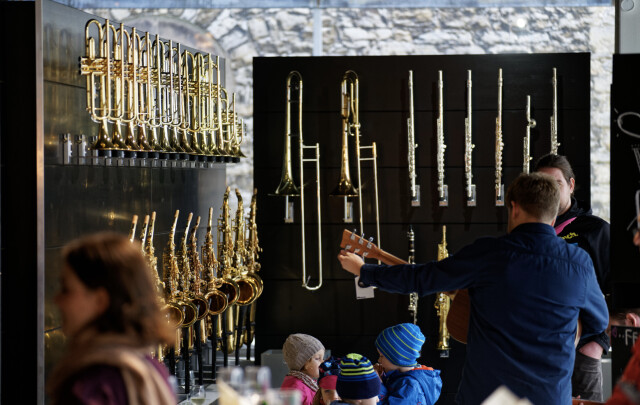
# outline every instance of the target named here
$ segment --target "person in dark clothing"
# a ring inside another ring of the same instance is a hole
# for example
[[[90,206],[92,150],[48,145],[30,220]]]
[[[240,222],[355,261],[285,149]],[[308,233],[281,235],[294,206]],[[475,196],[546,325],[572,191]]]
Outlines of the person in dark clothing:
[[[556,234],[571,244],[575,244],[586,251],[592,259],[599,286],[605,295],[610,294],[609,281],[610,264],[609,259],[610,237],[610,227],[608,223],[599,217],[592,215],[591,209],[578,202],[573,195],[575,187],[575,175],[569,162],[565,156],[557,155],[547,155],[542,157],[536,162],[534,171],[549,174],[556,180],[560,189],[560,208],[555,224]],[[603,400],[601,355],[609,349],[609,339],[606,333],[581,339],[577,347],[576,357],[572,379],[572,392],[573,396],[588,400],[599,401]]]
[[[570,379],[575,356],[574,340],[580,316],[584,336],[591,336],[605,331],[608,321],[607,307],[597,282],[591,259],[585,251],[557,237],[553,228],[559,205],[559,189],[553,178],[543,173],[521,174],[510,186],[506,194],[506,204],[508,208],[508,235],[481,238],[445,259],[424,264],[389,266],[365,264],[359,256],[342,250],[338,257],[344,269],[360,277],[359,282],[362,286],[377,286],[386,291],[405,294],[416,292],[420,295],[469,288],[470,310],[466,358],[457,398],[460,404],[479,404],[501,385],[505,385],[519,397],[525,397],[535,404],[571,404]]]

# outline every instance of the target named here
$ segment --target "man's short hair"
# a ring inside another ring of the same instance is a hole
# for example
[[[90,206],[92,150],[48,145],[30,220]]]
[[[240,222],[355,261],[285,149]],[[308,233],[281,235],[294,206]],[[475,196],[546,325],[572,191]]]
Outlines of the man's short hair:
[[[544,222],[549,222],[556,218],[558,212],[560,199],[560,193],[559,188],[554,178],[547,174],[543,173],[533,173],[529,174],[520,174],[509,186],[506,195],[506,199],[507,207],[511,207],[511,201],[516,203],[529,214]]]

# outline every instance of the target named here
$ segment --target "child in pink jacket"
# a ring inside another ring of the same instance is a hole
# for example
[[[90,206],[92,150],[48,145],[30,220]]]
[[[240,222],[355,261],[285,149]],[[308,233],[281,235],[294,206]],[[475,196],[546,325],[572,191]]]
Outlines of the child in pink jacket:
[[[302,396],[302,405],[311,405],[316,392],[318,389],[317,380],[319,376],[319,367],[324,359],[325,349],[321,342],[315,338],[309,335],[299,333],[290,335],[286,340],[283,346],[283,353],[284,361],[290,369],[281,386],[282,390],[297,390],[301,392]]]

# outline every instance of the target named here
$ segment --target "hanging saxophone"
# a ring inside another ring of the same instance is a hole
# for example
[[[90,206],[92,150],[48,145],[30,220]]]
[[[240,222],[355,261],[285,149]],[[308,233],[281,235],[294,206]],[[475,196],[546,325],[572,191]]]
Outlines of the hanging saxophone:
[[[254,189],[250,209],[248,225],[248,237],[247,242],[248,258],[247,262],[248,274],[255,279],[259,287],[258,298],[261,294],[264,286],[261,278],[257,273],[260,269],[261,265],[258,261],[259,253],[263,250],[259,245],[257,230],[256,216],[257,206],[257,189]],[[253,339],[255,329],[256,303],[257,297],[251,304],[249,311],[249,318],[244,342],[249,346]]]
[[[234,332],[236,307],[236,303],[240,294],[239,287],[234,278],[236,271],[233,267],[234,249],[232,229],[230,217],[229,199],[230,187],[227,187],[223,199],[222,212],[218,222],[218,249],[219,267],[223,283],[220,288],[227,295],[228,301],[228,305],[224,313],[218,319],[218,331],[223,339],[222,350],[226,350],[227,355],[231,353],[235,350],[235,341]]]
[[[561,144],[558,142],[557,111],[557,71],[555,67],[553,69],[552,83],[553,91],[552,116],[550,117],[551,131],[551,149],[550,153],[554,155],[558,155],[558,148]]]
[[[203,266],[200,260],[199,252],[197,244],[197,232],[200,222],[200,216],[198,216],[195,224],[191,230],[188,240],[189,244],[188,254],[190,271],[190,285],[191,287],[189,296],[191,301],[197,308],[197,321],[201,321],[198,326],[200,330],[200,338],[202,343],[206,343],[207,338],[205,317],[209,314],[208,301],[205,297],[202,291],[204,282],[202,275],[203,270]]]
[[[156,217],[156,213],[154,210],[151,215],[151,216],[146,239],[146,243],[144,245],[144,255],[150,268],[152,277],[156,286],[158,293],[162,302],[164,303],[164,300],[161,294],[164,290],[164,283],[160,280],[158,272],[157,264],[157,260],[153,243],[154,233],[154,228]]]
[[[234,268],[236,272],[234,279],[239,288],[239,295],[237,301],[237,305],[242,306],[250,305],[257,298],[259,291],[259,287],[254,278],[248,276],[248,269],[246,265],[249,252],[246,247],[245,243],[246,237],[246,229],[244,215],[243,201],[239,190],[235,189],[238,203],[237,207],[235,225],[235,239],[234,262]]]
[[[420,185],[416,184],[417,175],[416,170],[416,162],[415,151],[418,146],[415,142],[415,131],[414,108],[413,79],[413,71],[409,69],[409,77],[408,81],[409,89],[409,117],[407,120],[408,148],[408,166],[410,186],[411,206],[420,206]]]
[[[440,357],[444,358],[449,357],[449,340],[450,336],[446,325],[446,321],[450,307],[451,300],[449,296],[442,292],[436,296],[435,306],[439,320],[439,336],[437,348],[440,352]],[[438,244],[438,251],[437,260],[439,261],[448,257],[446,237],[446,226],[443,226],[442,243]]]
[[[502,156],[504,147],[502,129],[502,92],[503,84],[502,69],[500,68],[498,72],[498,109],[496,121],[495,138],[495,206],[504,206],[504,186],[502,178]]]
[[[185,320],[181,328],[187,328],[187,346],[190,350],[193,344],[192,333],[192,327],[198,319],[203,310],[198,308],[203,306],[202,301],[198,298],[194,297],[191,292],[191,269],[188,248],[188,238],[190,226],[193,216],[192,212],[188,214],[187,222],[177,255],[177,260],[179,272],[180,303],[185,314]],[[206,301],[204,306],[206,309]]]
[[[526,133],[523,142],[523,173],[528,174],[530,170],[530,162],[532,159],[530,149],[530,132],[531,128],[535,128],[536,124],[535,120],[531,118],[531,112],[530,110],[531,106],[530,97],[531,96],[527,95],[526,100],[526,118],[527,122],[526,129]]]
[[[411,264],[415,264],[415,235],[411,224],[407,233],[408,241],[408,256],[407,263]],[[409,304],[408,309],[412,316],[413,323],[417,325],[418,301],[418,293],[414,292],[409,294]]]
[[[445,175],[444,171],[445,165],[445,152],[446,146],[444,142],[444,123],[443,100],[443,71],[438,71],[439,78],[438,79],[438,116],[436,124],[437,130],[437,170],[438,182],[439,204],[440,207],[444,207],[448,206],[448,187],[445,183]]]
[[[471,70],[467,70],[467,116],[465,119],[465,170],[466,186],[467,206],[476,206],[476,186],[472,181],[473,176],[472,173],[472,151],[475,146],[472,142],[472,74]]]

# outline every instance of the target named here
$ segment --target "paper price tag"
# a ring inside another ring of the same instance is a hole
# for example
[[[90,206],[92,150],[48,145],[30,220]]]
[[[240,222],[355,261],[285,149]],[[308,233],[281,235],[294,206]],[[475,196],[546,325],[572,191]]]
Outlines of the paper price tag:
[[[364,288],[359,286],[359,281],[360,277],[358,276],[354,278],[356,294],[356,298],[359,299],[365,299],[374,298],[374,287],[368,287]]]

